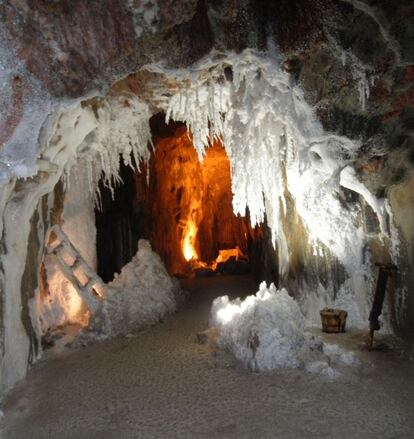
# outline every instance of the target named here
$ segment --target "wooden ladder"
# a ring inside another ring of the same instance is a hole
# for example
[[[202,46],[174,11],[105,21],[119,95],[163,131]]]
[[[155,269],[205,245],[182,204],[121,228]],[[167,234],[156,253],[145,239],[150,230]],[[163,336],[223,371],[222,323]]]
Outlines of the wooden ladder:
[[[50,228],[46,248],[47,255],[54,257],[68,281],[72,284],[88,308],[92,315],[102,308],[102,302],[105,297],[106,289],[105,285],[101,278],[91,268],[82,257],[79,252],[72,244],[67,236],[63,231],[60,226],[56,224]]]

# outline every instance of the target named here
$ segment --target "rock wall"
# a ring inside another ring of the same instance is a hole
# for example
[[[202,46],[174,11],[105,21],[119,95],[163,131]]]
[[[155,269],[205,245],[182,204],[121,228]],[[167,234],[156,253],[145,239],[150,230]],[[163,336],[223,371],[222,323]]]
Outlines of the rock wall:
[[[188,264],[183,255],[183,242],[188,224],[193,221],[196,229],[194,246],[200,260],[206,262],[211,262],[217,257],[219,249],[233,248],[237,246],[247,255],[247,236],[250,232],[247,219],[233,215],[230,165],[223,146],[217,141],[208,150],[201,164],[185,125],[176,122],[166,126],[163,121],[158,121],[158,128],[153,128],[155,150],[149,164],[149,187],[143,193],[145,174],[137,175],[137,205],[143,205],[144,214],[150,221],[150,238],[153,248],[160,254],[170,273],[184,273]]]
[[[396,287],[403,291],[399,312],[396,316],[399,329],[402,334],[412,334],[414,326],[414,246],[414,175],[411,178],[404,182],[391,188],[390,193],[390,201],[393,213],[393,218],[395,225],[398,229],[400,239],[399,256],[399,274],[396,280],[397,284]]]
[[[81,298],[62,272],[55,259],[49,255],[45,253],[45,235],[49,227],[55,224],[60,224],[62,229],[76,249],[91,268],[96,270],[96,233],[92,194],[89,190],[85,163],[78,163],[71,171],[66,187],[60,181],[55,187],[53,194],[44,206],[45,211],[49,217],[41,223],[43,233],[36,239],[39,253],[37,259],[28,256],[27,260],[30,264],[30,270],[37,276],[32,283],[32,289],[29,302],[29,313],[23,308],[23,314],[27,316],[27,331],[33,330],[34,344],[38,343],[44,334],[69,323],[79,323],[84,324],[87,320],[87,309]],[[34,227],[39,228],[39,219],[34,217]],[[33,237],[29,237],[29,249],[32,242]],[[53,207],[48,205],[53,203]]]
[[[55,220],[61,210],[61,193],[58,188],[54,191],[58,178],[42,173],[35,178],[20,182],[13,181],[8,185],[3,185],[0,191],[0,198],[3,204],[1,223],[3,232],[1,242],[2,247],[0,277],[3,288],[3,307],[1,341],[2,350],[0,354],[0,385],[3,390],[8,389],[25,376],[27,366],[36,359],[39,352],[38,338],[31,319],[30,301],[34,296],[41,283],[40,276],[40,263],[43,252],[43,244],[47,227]]]

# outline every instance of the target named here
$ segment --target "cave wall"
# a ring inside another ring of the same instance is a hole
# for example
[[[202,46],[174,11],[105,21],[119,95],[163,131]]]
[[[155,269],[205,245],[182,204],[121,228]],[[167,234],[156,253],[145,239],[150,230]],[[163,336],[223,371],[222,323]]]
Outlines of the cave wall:
[[[105,93],[118,79],[136,73],[145,63],[163,61],[170,67],[185,67],[209,53],[211,49],[240,51],[247,47],[268,50],[272,57],[272,38],[278,49],[280,60],[304,90],[307,101],[314,106],[326,129],[362,141],[361,162],[366,165],[379,158],[385,160],[394,178],[404,178],[404,166],[411,167],[411,161],[400,166],[389,159],[397,149],[409,158],[413,150],[412,139],[414,54],[412,44],[413,28],[410,24],[414,7],[411,1],[404,0],[392,5],[387,1],[368,3],[351,0],[290,1],[246,0],[235,2],[217,0],[145,2],[145,7],[152,12],[145,18],[143,1],[132,2],[64,0],[53,2],[43,0],[14,2],[6,0],[0,4],[0,19],[5,25],[0,36],[5,71],[3,79],[9,86],[10,94],[2,98],[2,143],[6,145],[19,130],[32,102],[40,99],[38,107],[47,114],[51,108],[40,105],[40,101],[83,97],[96,90]],[[152,99],[150,91],[160,78],[158,72],[140,73],[128,88],[155,106],[162,101],[162,96]]]
[[[152,204],[150,208],[151,217],[154,222],[154,226],[151,231],[151,241],[155,250],[160,254],[170,273],[180,273],[186,265],[182,249],[182,243],[184,236],[184,230],[189,220],[199,224],[202,213],[201,209],[203,189],[200,166],[197,155],[188,137],[186,127],[181,125],[172,137],[156,140],[154,160],[150,168],[150,199]],[[199,248],[196,243],[195,248],[199,254]]]
[[[374,3],[368,2],[345,1],[331,3],[335,6],[333,15],[323,26],[325,36],[315,43],[307,50],[287,51],[286,68],[290,70],[305,92],[305,97],[315,108],[320,119],[326,130],[338,133],[360,142],[359,155],[354,165],[359,179],[375,196],[388,198],[391,207],[390,234],[395,221],[397,231],[393,236],[401,241],[399,258],[394,251],[394,244],[386,239],[371,238],[368,255],[373,262],[390,262],[393,257],[399,269],[398,273],[388,282],[385,313],[389,313],[388,317],[393,329],[409,338],[414,334],[413,318],[414,310],[412,300],[414,293],[411,274],[414,270],[413,259],[413,235],[411,231],[413,200],[408,194],[411,183],[414,151],[413,124],[414,96],[413,65],[414,59],[413,42],[413,27],[408,25],[408,17],[414,17],[414,5],[408,1],[393,3],[382,1]],[[372,295],[378,270],[374,267],[372,289],[366,293]],[[373,230],[367,230],[362,217],[360,225],[366,232],[373,234]]]
[[[215,260],[220,249],[239,247],[247,255],[247,239],[250,232],[250,228],[246,219],[234,215],[232,207],[232,198],[229,162],[221,142],[216,141],[207,151],[201,164],[185,125],[178,123],[171,123],[166,127],[162,117],[155,117],[153,122],[154,142],[155,149],[149,163],[149,186],[146,185],[146,173],[137,174],[136,182],[137,194],[135,202],[143,217],[151,224],[144,227],[150,230],[149,235],[154,249],[160,254],[170,273],[184,273],[188,264],[183,255],[183,242],[189,222],[193,221],[197,229],[195,249],[201,261],[208,262]]]
[[[393,220],[398,230],[400,239],[399,252],[399,273],[396,279],[397,285],[395,286],[401,290],[401,297],[398,309],[399,313],[396,315],[399,330],[403,335],[412,333],[414,326],[414,227],[414,175],[407,181],[393,187],[390,192],[390,201],[393,213]]]
[[[203,217],[199,225],[200,247],[200,256],[203,261],[210,261],[216,258],[220,249],[232,248],[239,247],[243,254],[247,254],[247,238],[250,232],[248,219],[243,219],[233,213],[230,169],[230,165],[224,149],[220,142],[216,142],[208,151],[204,159],[201,167],[204,190],[203,205],[202,209],[204,213]]]
[[[87,308],[73,286],[62,272],[54,257],[45,253],[45,244],[42,240],[39,244],[42,260],[34,262],[28,255],[28,261],[37,273],[37,282],[30,304],[30,324],[33,328],[39,341],[44,334],[69,323],[83,324],[87,321],[88,315]],[[88,181],[85,162],[80,162],[75,165],[65,183],[61,181],[55,187],[53,195],[49,201],[54,206],[50,209],[50,220],[44,223],[45,232],[53,224],[59,224],[66,235],[82,257],[92,269],[96,270],[96,236],[95,221],[93,205],[94,201],[91,193],[88,188]]]
[[[21,317],[29,342],[29,348],[27,361],[30,365],[36,360],[41,351],[40,342],[36,328],[32,321],[32,315],[31,302],[35,296],[36,292],[40,290],[40,286],[42,282],[40,278],[41,274],[39,269],[43,255],[44,243],[43,241],[45,237],[47,227],[51,222],[51,211],[48,206],[51,196],[45,195],[40,200],[39,204],[32,217],[28,245],[26,262],[22,278],[21,289],[21,301],[22,305],[21,312]],[[60,185],[54,189],[53,198],[62,200],[61,193],[62,187]],[[54,199],[53,204],[55,205]]]
[[[48,304],[51,292],[48,285],[47,276],[41,263],[44,257],[44,242],[48,228],[54,224],[61,224],[65,232],[76,245],[83,257],[91,264],[96,264],[96,250],[94,238],[94,225],[93,206],[90,193],[85,185],[87,184],[83,164],[74,169],[71,178],[71,186],[65,191],[62,182],[58,182],[50,192],[48,188],[54,183],[45,174],[43,183],[38,181],[23,183],[17,189],[18,199],[12,205],[16,211],[16,215],[23,210],[33,211],[30,221],[25,261],[20,261],[8,274],[17,273],[23,268],[20,285],[20,315],[14,324],[15,327],[20,320],[23,326],[19,330],[21,335],[16,338],[16,332],[9,327],[6,331],[6,341],[13,344],[13,348],[19,350],[19,356],[8,352],[12,367],[7,367],[7,357],[2,359],[3,374],[1,384],[3,388],[8,388],[20,377],[24,376],[27,365],[33,364],[41,353],[40,339],[42,334],[38,320],[42,309],[37,305],[41,302]],[[13,250],[18,251],[25,234],[25,229],[19,220],[20,227],[19,238],[14,245],[14,250],[6,246],[3,257],[12,258]],[[33,196],[30,186],[37,184],[40,197]],[[10,319],[14,315],[15,307],[12,303],[7,306]],[[8,237],[3,237],[5,244],[14,237],[9,231]],[[27,197],[26,202],[19,209],[20,203]],[[7,213],[5,219],[9,221]]]
[[[260,226],[250,230],[248,241],[248,253],[251,270],[257,284],[259,284],[264,280],[267,284],[274,283],[278,288],[282,286],[280,280],[279,274],[278,253],[278,248],[274,246],[272,239],[272,234],[270,228],[267,226],[266,221]]]
[[[0,185],[0,198],[1,208],[0,225],[2,230],[0,276],[2,287],[2,323],[3,327],[2,340],[3,345],[0,374],[0,386],[2,391],[8,390],[19,380],[25,376],[29,362],[36,358],[36,347],[32,344],[34,331],[38,334],[35,322],[31,320],[33,328],[28,327],[29,318],[26,314],[28,310],[32,313],[30,306],[31,299],[36,296],[37,288],[41,285],[42,273],[38,278],[33,267],[39,268],[40,254],[40,244],[44,242],[47,226],[59,220],[63,207],[62,194],[53,191],[64,172],[64,168],[75,150],[86,136],[91,125],[87,124],[82,127],[80,113],[85,114],[88,121],[90,113],[79,108],[75,108],[74,112],[70,112],[65,115],[57,114],[51,115],[38,141],[44,146],[49,146],[40,161],[41,169],[35,176],[24,179],[11,178],[9,182]],[[46,208],[51,215],[46,215],[42,208]],[[45,196],[47,201],[46,206],[42,200]],[[57,135],[52,137],[51,132]],[[37,238],[32,234],[37,233]]]
[[[61,210],[62,195],[60,186],[53,190],[58,180],[55,175],[49,176],[44,172],[34,178],[23,181],[13,181],[8,185],[2,185],[0,199],[4,206],[1,218],[1,224],[3,232],[1,242],[2,247],[0,276],[3,287],[2,315],[0,387],[3,391],[9,389],[19,380],[25,376],[28,364],[35,360],[40,351],[38,335],[32,321],[32,312],[30,303],[39,287],[40,281],[40,273],[39,268],[43,250],[43,244],[47,227],[58,217]]]
[[[86,163],[80,162],[75,165],[71,171],[67,187],[64,194],[62,218],[62,229],[66,234],[73,245],[78,251],[87,264],[95,271],[97,267],[96,242],[96,234],[94,204],[94,199],[92,194],[89,189],[89,182],[87,176]]]

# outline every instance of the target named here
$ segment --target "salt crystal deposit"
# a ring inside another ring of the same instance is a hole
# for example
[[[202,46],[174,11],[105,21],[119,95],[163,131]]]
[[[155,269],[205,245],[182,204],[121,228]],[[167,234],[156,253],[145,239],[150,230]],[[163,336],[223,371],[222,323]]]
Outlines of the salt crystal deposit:
[[[268,371],[283,368],[303,368],[308,372],[319,373],[329,378],[336,378],[339,374],[334,368],[336,364],[354,365],[358,362],[353,352],[342,352],[338,346],[324,343],[307,329],[306,320],[297,303],[288,293],[285,289],[279,290],[272,283],[268,288],[263,281],[256,295],[247,296],[244,300],[238,299],[230,301],[228,296],[221,296],[214,300],[211,312],[211,325],[218,328],[217,345],[228,351],[233,355],[246,367],[253,371]]]
[[[169,276],[159,256],[152,251],[148,241],[140,240],[137,253],[130,263],[125,266],[119,275],[109,284],[103,310],[107,317],[109,323],[106,329],[108,335],[125,334],[133,332],[146,326],[160,322],[166,314],[174,312],[176,308],[176,301],[181,293],[179,283]]]

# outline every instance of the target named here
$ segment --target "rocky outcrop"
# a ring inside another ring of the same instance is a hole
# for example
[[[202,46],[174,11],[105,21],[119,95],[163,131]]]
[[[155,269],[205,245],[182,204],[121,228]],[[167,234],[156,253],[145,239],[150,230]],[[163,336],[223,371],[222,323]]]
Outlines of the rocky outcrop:
[[[24,0],[19,2],[5,1],[1,6],[0,20],[6,25],[8,38],[13,40],[13,47],[19,59],[24,61],[28,73],[36,77],[53,96],[72,97],[79,97],[98,87],[106,88],[115,78],[137,70],[144,64],[152,60],[168,59],[187,64],[203,55],[210,49],[209,45],[179,44],[180,37],[191,33],[191,20],[197,22],[198,32],[204,31],[206,23],[196,1],[180,2],[146,0],[116,1],[110,0],[85,2],[81,0],[56,2],[44,0],[34,1]],[[176,46],[174,53],[170,50],[172,46]]]

